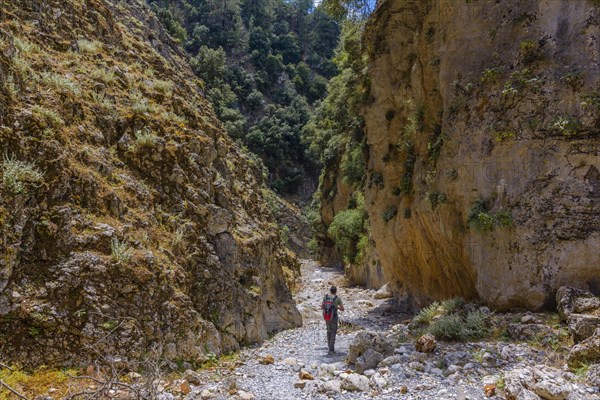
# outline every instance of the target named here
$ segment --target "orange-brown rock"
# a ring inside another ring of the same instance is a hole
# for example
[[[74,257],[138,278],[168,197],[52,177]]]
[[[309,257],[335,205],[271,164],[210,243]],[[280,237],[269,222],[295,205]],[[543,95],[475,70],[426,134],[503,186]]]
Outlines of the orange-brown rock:
[[[598,136],[600,132],[600,54],[598,47],[600,9],[588,1],[471,2],[447,0],[389,0],[381,2],[368,24],[365,42],[369,48],[370,95],[366,108],[367,163],[366,205],[369,212],[371,234],[384,274],[391,278],[396,294],[406,294],[418,304],[451,297],[480,298],[496,310],[517,307],[536,309],[554,305],[554,294],[561,285],[598,290],[600,273],[598,246],[600,237]]]

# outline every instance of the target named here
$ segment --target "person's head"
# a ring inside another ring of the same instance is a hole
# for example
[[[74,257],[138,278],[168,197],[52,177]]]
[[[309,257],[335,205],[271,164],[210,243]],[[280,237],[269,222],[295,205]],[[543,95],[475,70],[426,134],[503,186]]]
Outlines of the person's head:
[[[336,286],[332,286],[330,289],[330,293],[334,295],[337,293],[337,289]]]

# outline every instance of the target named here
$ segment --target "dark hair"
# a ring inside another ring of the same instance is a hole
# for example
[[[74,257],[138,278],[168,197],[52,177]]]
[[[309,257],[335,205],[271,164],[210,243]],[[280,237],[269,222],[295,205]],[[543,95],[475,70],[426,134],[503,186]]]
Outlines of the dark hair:
[[[332,286],[330,289],[331,294],[336,294],[337,290],[336,286]]]

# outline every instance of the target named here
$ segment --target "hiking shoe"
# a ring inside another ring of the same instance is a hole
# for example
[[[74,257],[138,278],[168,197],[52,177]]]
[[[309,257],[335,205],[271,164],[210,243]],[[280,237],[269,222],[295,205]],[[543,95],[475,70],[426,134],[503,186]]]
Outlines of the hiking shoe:
[[[330,350],[329,352],[328,350],[328,355],[335,355],[335,351]]]

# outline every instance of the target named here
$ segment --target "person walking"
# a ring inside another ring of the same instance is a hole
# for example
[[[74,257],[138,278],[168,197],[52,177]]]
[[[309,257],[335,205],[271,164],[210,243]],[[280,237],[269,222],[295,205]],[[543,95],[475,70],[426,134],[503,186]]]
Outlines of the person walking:
[[[325,295],[321,307],[326,324],[327,330],[328,352],[329,356],[335,354],[334,348],[338,325],[338,311],[344,311],[344,306],[342,300],[337,294],[337,288],[333,285],[330,289],[330,293]]]

